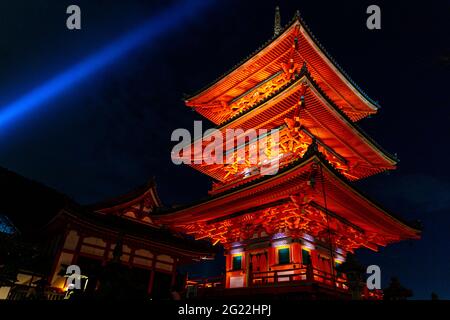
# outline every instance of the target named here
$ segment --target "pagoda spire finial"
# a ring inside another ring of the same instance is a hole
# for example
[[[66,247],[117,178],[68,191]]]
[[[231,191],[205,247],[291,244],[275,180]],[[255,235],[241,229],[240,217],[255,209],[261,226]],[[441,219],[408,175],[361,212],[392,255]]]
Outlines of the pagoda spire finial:
[[[278,5],[275,9],[275,14],[274,31],[274,36],[278,36],[281,32],[282,31],[281,22],[280,9]]]

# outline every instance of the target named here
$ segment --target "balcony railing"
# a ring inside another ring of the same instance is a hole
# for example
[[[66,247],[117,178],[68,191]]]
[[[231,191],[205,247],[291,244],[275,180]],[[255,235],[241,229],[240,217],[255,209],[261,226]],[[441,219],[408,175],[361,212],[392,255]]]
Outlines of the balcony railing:
[[[248,284],[253,287],[270,285],[285,284],[293,285],[303,283],[320,283],[332,287],[334,286],[347,291],[347,286],[345,285],[346,279],[342,276],[334,276],[330,273],[325,272],[308,265],[301,265],[303,266],[288,269],[252,272],[249,276]]]
[[[320,284],[326,287],[340,289],[340,291],[348,291],[348,287],[346,285],[346,280],[344,275],[336,274],[333,278],[333,275],[315,268],[310,265],[303,265],[294,268],[264,271],[256,271],[249,274],[246,288],[253,288],[275,286],[296,286],[314,284],[312,283]],[[195,296],[199,291],[219,289],[225,289],[225,276],[218,276],[220,277],[207,278],[187,279],[186,286],[189,292],[194,293]]]

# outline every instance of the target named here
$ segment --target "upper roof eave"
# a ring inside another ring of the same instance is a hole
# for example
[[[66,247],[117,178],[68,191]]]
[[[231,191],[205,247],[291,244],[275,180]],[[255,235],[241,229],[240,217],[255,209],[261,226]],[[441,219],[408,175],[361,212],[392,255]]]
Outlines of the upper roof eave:
[[[381,106],[374,100],[369,97],[351,78],[345,70],[344,70],[324,47],[312,32],[309,27],[301,16],[298,11],[293,18],[282,30],[278,35],[275,35],[241,61],[233,66],[230,70],[226,72],[207,85],[193,94],[189,95],[190,94],[185,95],[184,99],[187,105],[190,105],[189,102],[207,91],[249,61],[268,46],[283,36],[295,25],[300,25],[306,32],[309,37],[318,48],[325,58],[329,60],[330,64],[336,68],[339,75],[340,73],[351,89],[353,87],[359,95],[366,103],[370,108],[376,112]]]

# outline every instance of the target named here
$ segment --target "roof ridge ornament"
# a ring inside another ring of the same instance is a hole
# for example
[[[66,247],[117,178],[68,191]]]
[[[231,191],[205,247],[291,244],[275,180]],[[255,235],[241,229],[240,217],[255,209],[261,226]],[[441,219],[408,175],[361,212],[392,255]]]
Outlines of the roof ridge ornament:
[[[275,13],[274,30],[274,35],[275,37],[281,34],[282,28],[281,24],[281,20],[280,9],[278,5],[275,9]]]

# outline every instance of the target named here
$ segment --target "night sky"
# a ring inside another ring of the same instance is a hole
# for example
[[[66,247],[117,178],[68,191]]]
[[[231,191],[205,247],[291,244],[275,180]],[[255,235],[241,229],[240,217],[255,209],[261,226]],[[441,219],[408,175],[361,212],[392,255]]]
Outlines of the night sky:
[[[170,141],[171,132],[178,127],[193,130],[193,121],[202,119],[183,104],[183,94],[192,93],[213,81],[255,50],[273,35],[274,6],[280,6],[283,25],[289,21],[298,9],[318,39],[360,87],[382,106],[378,114],[360,122],[360,126],[387,150],[398,155],[400,162],[397,171],[379,175],[357,183],[359,187],[387,208],[409,220],[422,220],[424,237],[418,241],[408,241],[382,248],[379,253],[361,251],[359,257],[365,264],[379,264],[382,270],[384,288],[391,276],[398,276],[403,285],[414,291],[414,298],[429,299],[433,290],[442,298],[450,299],[450,172],[449,164],[450,112],[449,78],[450,64],[450,1],[427,1],[416,5],[406,1],[389,1],[241,1],[222,0],[204,6],[168,30],[160,30],[160,35],[119,59],[4,127],[0,127],[0,165],[57,189],[84,205],[127,192],[155,176],[160,196],[166,206],[185,203],[205,197],[210,187],[210,179],[190,168],[171,164],[170,152],[174,143]],[[0,110],[33,89],[111,43],[123,34],[153,18],[176,2],[135,0],[121,1],[94,0],[84,1],[15,0],[0,2]],[[70,31],[65,27],[66,9],[69,4],[79,4],[82,12],[82,31]],[[366,7],[378,3],[382,12],[382,29],[373,31],[366,29]]]

